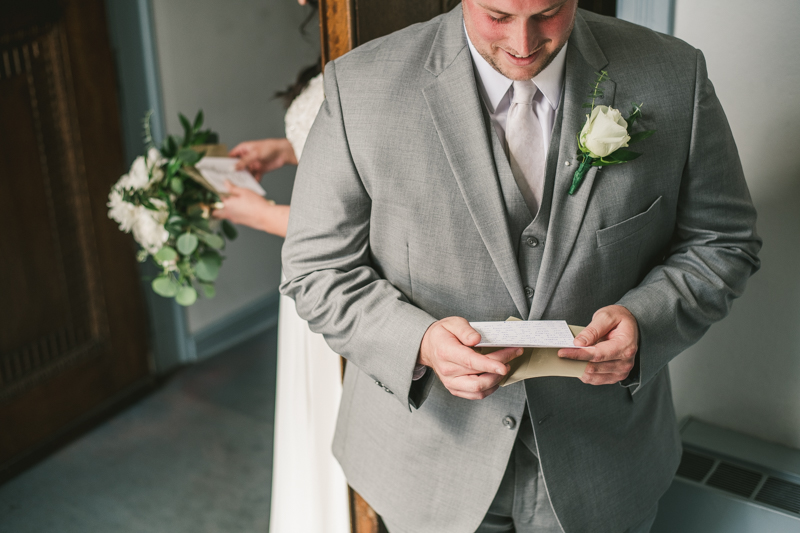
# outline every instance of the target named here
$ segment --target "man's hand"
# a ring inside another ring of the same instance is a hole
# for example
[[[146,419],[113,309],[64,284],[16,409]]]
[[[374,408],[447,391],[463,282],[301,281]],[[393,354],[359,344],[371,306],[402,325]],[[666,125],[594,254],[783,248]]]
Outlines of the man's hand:
[[[584,373],[580,378],[584,383],[598,385],[617,383],[627,378],[634,365],[635,357],[638,350],[638,325],[634,316],[624,306],[612,305],[600,309],[594,314],[591,322],[575,339],[575,346],[587,346],[587,348],[577,349],[564,348],[558,351],[559,357],[571,359],[589,361]]]
[[[510,371],[507,363],[522,354],[522,348],[506,348],[484,355],[478,353],[472,348],[481,341],[481,335],[469,325],[468,321],[460,317],[449,317],[436,322],[429,327],[422,340],[417,363],[433,368],[446,388],[455,396],[467,399],[483,399],[498,389],[500,380]]]

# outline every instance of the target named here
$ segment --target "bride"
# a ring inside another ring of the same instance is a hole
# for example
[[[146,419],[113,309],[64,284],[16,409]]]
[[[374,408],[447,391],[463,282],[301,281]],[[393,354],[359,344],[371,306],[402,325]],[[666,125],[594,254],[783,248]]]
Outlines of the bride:
[[[270,521],[270,533],[316,532],[346,533],[350,531],[347,484],[343,472],[333,456],[331,448],[341,391],[341,359],[328,346],[321,335],[311,332],[307,324],[296,314],[294,301],[282,295],[279,313],[276,406]],[[298,164],[310,128],[324,99],[322,76],[317,73],[293,100],[286,114],[286,138],[249,141],[237,145],[228,155],[240,158],[237,168],[246,168],[256,177],[287,164]],[[223,200],[224,207],[214,211],[214,216],[283,237],[286,233],[290,206],[276,205],[248,190],[229,185],[230,195]],[[303,85],[313,72],[311,68],[302,72],[295,87]],[[292,98],[292,88],[283,95]]]

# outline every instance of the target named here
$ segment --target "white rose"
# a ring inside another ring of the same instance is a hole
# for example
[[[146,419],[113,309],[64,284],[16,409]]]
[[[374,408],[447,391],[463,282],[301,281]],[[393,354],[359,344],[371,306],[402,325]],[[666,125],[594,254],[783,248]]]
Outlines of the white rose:
[[[123,196],[120,190],[116,187],[111,190],[109,197],[109,201],[107,205],[109,208],[108,216],[119,224],[120,230],[127,233],[132,229],[137,217],[137,210],[136,206],[123,200]]]
[[[121,177],[116,186],[121,189],[128,190],[144,190],[153,182],[160,181],[163,177],[164,173],[161,167],[166,161],[157,149],[151,147],[146,156],[140,156],[135,159],[128,173]]]
[[[151,199],[151,203],[157,206],[159,210],[152,210],[142,206],[135,207],[136,211],[136,216],[132,228],[134,239],[146,250],[151,254],[157,253],[166,243],[169,238],[169,234],[164,225],[169,214],[165,204],[161,201],[156,199]]]
[[[581,145],[590,151],[590,156],[594,158],[606,157],[621,147],[627,147],[630,137],[627,133],[627,123],[618,110],[603,105],[595,107],[592,111],[591,116],[587,116],[587,120],[580,134]]]

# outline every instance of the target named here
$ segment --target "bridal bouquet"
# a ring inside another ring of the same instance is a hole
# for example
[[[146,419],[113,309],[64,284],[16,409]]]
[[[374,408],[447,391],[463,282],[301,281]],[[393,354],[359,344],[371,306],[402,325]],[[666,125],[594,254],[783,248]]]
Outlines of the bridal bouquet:
[[[190,306],[197,300],[199,289],[208,298],[213,298],[215,293],[214,282],[217,277],[223,258],[220,252],[225,246],[226,239],[235,239],[236,231],[231,223],[210,218],[210,212],[220,200],[218,194],[202,183],[194,166],[217,141],[217,134],[209,130],[201,130],[204,115],[200,110],[192,124],[180,113],[179,117],[184,131],[183,137],[167,136],[160,148],[154,145],[150,131],[150,112],[144,118],[146,154],[136,158],[129,172],[121,177],[109,192],[108,216],[118,223],[121,231],[131,233],[141,248],[136,258],[143,263],[150,256],[161,271],[151,284],[154,291],[163,297],[174,298],[179,305]]]

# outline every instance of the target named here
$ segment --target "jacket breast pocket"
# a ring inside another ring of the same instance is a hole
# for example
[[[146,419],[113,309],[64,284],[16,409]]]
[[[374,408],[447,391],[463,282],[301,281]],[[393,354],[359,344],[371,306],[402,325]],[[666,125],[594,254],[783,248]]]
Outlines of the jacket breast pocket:
[[[652,222],[656,217],[662,198],[660,195],[650,206],[648,209],[641,213],[614,225],[596,231],[597,245],[600,248],[610,245],[637,234]]]

